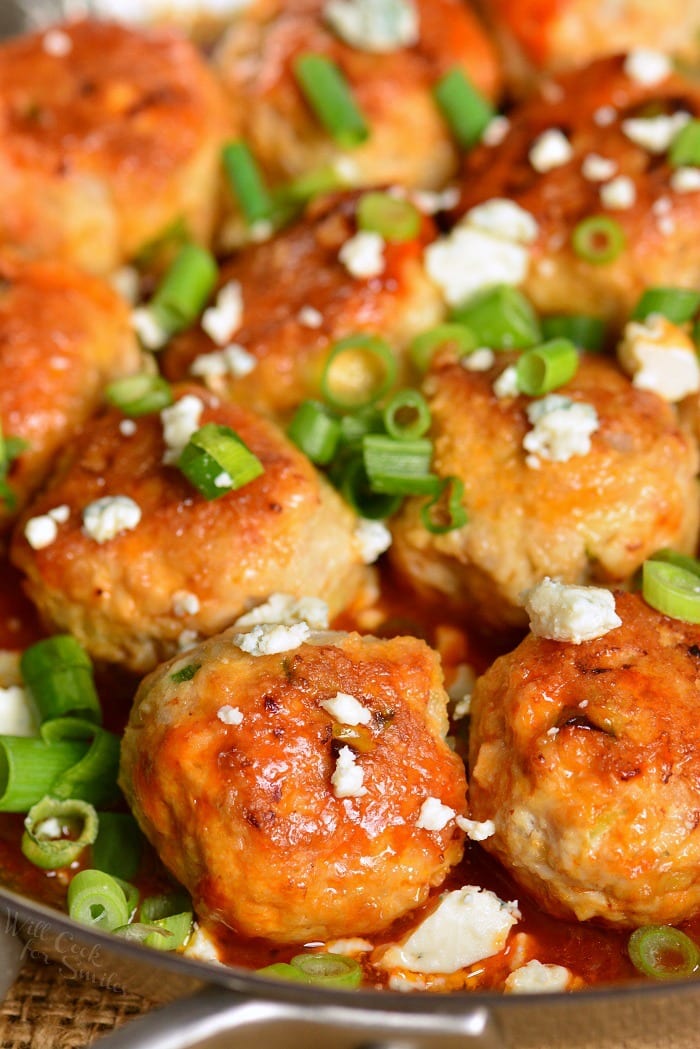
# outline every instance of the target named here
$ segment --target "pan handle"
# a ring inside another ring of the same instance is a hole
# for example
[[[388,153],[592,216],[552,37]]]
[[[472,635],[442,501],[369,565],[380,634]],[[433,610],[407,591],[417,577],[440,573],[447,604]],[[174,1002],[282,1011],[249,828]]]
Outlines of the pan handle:
[[[192,997],[181,999],[132,1022],[118,1031],[99,1040],[99,1049],[268,1049],[302,1049],[331,1046],[335,1049],[506,1049],[493,1018],[483,1007],[468,1008],[459,1014],[400,1012],[321,1004],[311,1005],[244,997],[234,992],[216,988],[207,988]]]

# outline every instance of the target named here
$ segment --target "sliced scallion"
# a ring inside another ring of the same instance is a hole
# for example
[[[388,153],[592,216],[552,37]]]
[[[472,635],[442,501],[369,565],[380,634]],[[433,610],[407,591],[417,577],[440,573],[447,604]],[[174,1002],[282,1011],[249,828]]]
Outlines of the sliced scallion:
[[[470,330],[478,346],[488,347],[494,350],[524,349],[541,342],[541,332],[537,316],[529,300],[517,289],[509,285],[498,285],[479,292],[453,310],[451,318]]]
[[[71,635],[55,635],[33,644],[22,653],[20,667],[23,681],[37,704],[42,720],[65,716],[74,716],[101,723],[101,708],[94,684],[91,660],[85,651]]]
[[[141,373],[116,380],[108,385],[105,390],[105,397],[108,402],[118,408],[128,417],[138,417],[158,411],[173,404],[173,397],[170,385],[163,377],[153,374]]]
[[[572,233],[571,243],[575,254],[584,261],[597,265],[607,264],[615,260],[626,247],[626,235],[621,225],[608,215],[594,215],[583,220],[577,224]]]
[[[337,144],[346,149],[357,147],[367,140],[369,133],[368,125],[354,98],[345,76],[334,62],[323,54],[306,53],[297,57],[293,64],[294,75],[302,93],[318,120]]]
[[[182,247],[166,272],[149,304],[149,310],[161,328],[169,335],[184,330],[196,321],[214,288],[218,275],[216,260],[207,250],[193,243],[187,243]]]
[[[208,422],[192,435],[177,461],[178,468],[207,500],[212,500],[246,485],[264,473],[264,466],[230,427]]]
[[[659,560],[648,560],[643,563],[642,576],[642,594],[645,601],[656,610],[673,618],[692,623],[700,623],[700,576],[672,563]]]
[[[477,340],[473,332],[463,324],[451,323],[444,323],[418,335],[413,340],[409,348],[409,353],[412,360],[417,369],[422,372],[426,372],[434,355],[442,347],[453,348],[459,356],[469,353],[478,348]]]
[[[603,348],[605,339],[605,324],[603,320],[595,316],[582,314],[561,314],[542,317],[541,326],[543,339],[548,341],[555,338],[569,339],[575,346],[590,352],[597,352]]]
[[[358,229],[378,233],[384,240],[392,242],[403,242],[414,238],[418,235],[421,225],[421,215],[417,208],[409,200],[381,191],[369,191],[362,194],[358,201],[356,215]]]
[[[53,870],[70,866],[85,848],[95,841],[98,830],[98,816],[93,806],[81,800],[45,797],[30,808],[24,823],[25,828],[21,844],[22,853],[34,865],[43,869]],[[63,836],[66,829],[78,836]]]
[[[248,225],[270,219],[275,210],[275,203],[265,184],[257,163],[246,143],[241,140],[226,144],[222,153],[223,166],[229,182]]]
[[[72,718],[56,718],[42,724],[41,733],[45,741],[52,745],[65,740],[89,740],[90,744],[84,755],[70,767],[55,778],[50,793],[57,798],[74,798],[84,800],[98,806],[112,802],[118,794],[116,785],[119,763],[120,744],[117,736],[84,719]]]
[[[377,493],[403,496],[420,494],[435,495],[440,487],[440,480],[430,469],[433,451],[432,442],[425,439],[397,441],[387,435],[366,435],[362,442],[363,462],[372,490]]]
[[[287,980],[297,982],[307,982],[305,976],[299,968],[293,966],[288,963],[274,963],[269,965],[255,970],[254,974],[281,980]]]
[[[396,440],[412,440],[422,437],[430,427],[431,421],[431,414],[427,402],[420,392],[414,389],[408,388],[397,391],[390,399],[383,409],[383,419],[386,432]]]
[[[455,67],[439,79],[433,89],[435,100],[457,143],[464,150],[470,149],[478,142],[487,126],[495,115],[495,110],[489,101],[476,89],[463,70]]]
[[[562,386],[571,380],[576,373],[579,363],[578,351],[572,342],[566,339],[558,338],[529,349],[519,357],[516,367],[516,378],[519,391],[531,397],[540,397]]]
[[[653,925],[639,928],[632,933],[628,942],[628,953],[635,967],[643,974],[657,980],[669,980],[689,977],[696,972],[700,964],[700,951],[694,941],[682,931],[670,926]]]
[[[306,982],[326,987],[343,988],[357,987],[362,979],[362,970],[360,965],[356,960],[344,955],[330,953],[299,954],[292,958],[290,963],[292,967],[298,969]]]
[[[307,399],[298,407],[287,429],[287,435],[298,448],[313,462],[319,465],[328,464],[334,457],[340,435],[340,424],[321,403]]]
[[[143,838],[135,820],[130,813],[100,812],[98,833],[92,848],[92,860],[95,868],[120,879],[129,880],[135,876],[139,867],[143,845]]]
[[[673,167],[690,166],[694,167],[700,165],[700,119],[694,119],[687,122],[675,136],[668,155],[669,162]]]
[[[351,410],[368,406],[380,400],[394,384],[397,372],[396,358],[389,345],[381,338],[364,333],[359,333],[344,338],[334,343],[329,353],[321,379],[321,389],[324,399],[331,407],[341,410]]]
[[[694,575],[700,576],[700,560],[689,555],[685,555],[670,548],[661,548],[652,554],[649,560],[667,562],[681,568]]]
[[[435,535],[442,535],[462,527],[468,522],[468,516],[463,504],[464,486],[462,481],[456,476],[451,476],[442,480],[440,489],[434,497],[421,508],[421,520],[427,531]]]
[[[51,792],[53,785],[57,778],[65,774],[82,759],[89,749],[84,741],[75,740],[49,744],[37,738],[6,736],[0,736],[0,812],[25,812]]]
[[[83,924],[110,931],[127,924],[130,914],[126,896],[122,887],[116,879],[99,870],[87,869],[78,872],[70,882],[67,894],[68,911],[71,918]]]
[[[631,316],[632,320],[643,321],[652,314],[660,314],[667,318],[672,323],[681,325],[691,320],[700,308],[700,292],[690,289],[682,288],[652,287],[645,290],[639,300]]]
[[[358,455],[344,462],[338,475],[334,480],[347,503],[353,508],[360,517],[372,520],[384,520],[397,511],[402,501],[402,495],[382,494],[373,490],[366,472],[362,456]]]

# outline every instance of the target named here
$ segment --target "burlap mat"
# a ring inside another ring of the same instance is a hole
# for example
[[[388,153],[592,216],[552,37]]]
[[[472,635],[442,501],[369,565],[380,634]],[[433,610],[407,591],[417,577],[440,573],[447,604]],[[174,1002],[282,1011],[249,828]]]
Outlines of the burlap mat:
[[[91,1045],[101,1036],[148,1010],[152,1004],[139,995],[107,989],[71,978],[57,965],[27,958],[17,980],[0,1006],[0,1049],[81,1049]]]

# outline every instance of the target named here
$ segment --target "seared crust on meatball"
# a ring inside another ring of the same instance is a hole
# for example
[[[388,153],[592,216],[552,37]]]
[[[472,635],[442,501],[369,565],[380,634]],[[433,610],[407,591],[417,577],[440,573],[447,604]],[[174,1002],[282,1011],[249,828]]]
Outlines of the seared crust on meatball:
[[[104,282],[61,264],[41,263],[24,265],[0,259],[0,421],[5,437],[18,437],[27,443],[11,464],[7,479],[16,501],[16,508],[20,508],[43,480],[57,452],[69,441],[77,428],[91,415],[107,380],[139,370],[140,354],[123,301]],[[15,509],[0,501],[0,532],[15,517]]]
[[[390,553],[395,568],[420,594],[445,599],[479,625],[498,630],[528,625],[522,606],[522,592],[548,575],[570,583],[625,581],[655,549],[671,545],[692,554],[697,535],[696,446],[679,427],[672,408],[653,393],[636,389],[611,361],[595,355],[583,355],[576,376],[556,394],[594,407],[599,427],[590,437],[590,451],[559,462],[528,455],[522,440],[531,428],[526,412],[533,399],[522,396],[499,398],[493,390],[494,381],[513,357],[499,353],[497,363],[487,372],[469,372],[452,354],[442,354],[424,382],[433,418],[434,470],[443,477],[456,476],[464,482],[463,502],[469,518],[463,527],[443,535],[432,535],[420,518],[421,498],[408,499],[393,526],[394,540]]]
[[[344,156],[343,176],[352,185],[391,182],[436,189],[456,170],[458,155],[447,129],[430,92],[435,80],[454,66],[461,68],[486,95],[495,96],[501,76],[492,43],[471,10],[459,0],[418,0],[421,33],[416,44],[379,54],[353,48],[337,37],[323,21],[323,0],[263,0],[236,21],[217,52],[216,61],[246,139],[273,180],[280,181],[325,167]],[[344,154],[318,123],[299,90],[293,71],[294,58],[309,51],[329,56],[342,71],[370,127],[368,142]]]
[[[114,268],[176,222],[183,222],[195,239],[209,239],[217,205],[220,148],[228,125],[221,89],[194,46],[178,34],[167,30],[136,31],[117,24],[86,21],[4,42],[0,48],[0,245],[12,246],[25,256],[63,258],[99,274]],[[58,55],[49,35],[59,33],[64,44]]]
[[[537,222],[538,234],[531,248],[530,267],[523,286],[539,311],[589,313],[621,323],[626,319],[644,288],[650,285],[696,287],[700,281],[700,250],[694,233],[700,214],[700,191],[679,188],[678,175],[667,159],[667,144],[655,153],[632,140],[629,119],[653,115],[700,114],[700,90],[695,82],[674,72],[656,84],[645,85],[625,73],[623,55],[591,63],[585,68],[543,83],[535,95],[512,110],[508,133],[497,146],[479,146],[467,155],[463,166],[459,215],[492,198],[508,198],[530,213]],[[616,223],[624,235],[624,247],[612,262],[588,262],[576,254],[571,237],[581,220],[600,215]],[[542,134],[550,131],[562,132],[571,147],[571,158],[542,171],[533,164],[533,149]],[[626,180],[619,195],[605,187],[621,176]],[[600,176],[600,158],[613,163],[604,178]]]
[[[384,243],[382,273],[370,278],[353,276],[338,256],[344,245],[357,233],[356,212],[359,194],[351,193],[318,200],[301,220],[269,242],[243,250],[228,261],[221,270],[221,285],[236,281],[241,284],[243,308],[242,323],[233,340],[255,358],[254,368],[245,376],[217,375],[206,378],[206,362],[201,356],[219,349],[199,327],[174,340],[163,356],[164,373],[171,379],[185,379],[193,365],[216,392],[270,414],[286,416],[305,398],[320,396],[320,379],[331,343],[356,332],[369,332],[386,338],[401,358],[412,337],[438,323],[444,312],[438,291],[425,274],[422,258],[424,245],[434,237],[434,222],[423,216],[418,236],[407,241]]]
[[[657,614],[637,594],[617,594],[615,604],[623,625],[598,639],[574,645],[528,636],[513,653],[502,657],[477,681],[471,706],[470,793],[476,819],[493,819],[496,833],[483,843],[550,914],[625,926],[679,922],[700,911],[700,729],[697,714],[700,697],[700,627]]]
[[[355,516],[299,451],[270,423],[242,407],[222,404],[199,386],[179,391],[197,396],[204,405],[199,424],[213,422],[231,427],[263,464],[264,472],[254,482],[207,502],[174,466],[163,464],[164,444],[159,415],[141,417],[132,436],[120,432],[121,413],[111,409],[89,423],[66,454],[55,477],[21,519],[14,537],[11,557],[25,574],[28,593],[48,623],[58,630],[70,630],[94,657],[120,663],[143,672],[177,652],[178,640],[212,635],[232,623],[247,608],[275,592],[322,597],[336,613],[353,597],[362,575],[360,548],[354,534]],[[141,510],[137,525],[99,543],[84,531],[83,510],[94,501],[107,496],[126,496]],[[44,549],[32,550],[23,532],[27,520],[60,505],[70,507],[69,521],[59,524],[57,539]]]
[[[462,836],[452,820],[439,832],[417,827],[421,806],[429,795],[460,812],[464,810],[466,785],[462,763],[445,743],[446,699],[437,657],[422,641],[407,637],[382,640],[351,634],[313,634],[310,642],[280,655],[252,656],[240,651],[230,630],[158,670],[141,684],[123,741],[120,783],[137,819],[167,867],[191,891],[197,914],[221,921],[244,934],[289,943],[377,932],[424,901],[462,855]],[[321,704],[339,693],[353,697],[372,718],[352,731],[340,725]],[[351,747],[364,781],[359,793],[345,795],[333,781],[340,747]],[[172,676],[187,663],[199,667],[190,681],[178,683]],[[333,738],[342,727],[349,742]]]

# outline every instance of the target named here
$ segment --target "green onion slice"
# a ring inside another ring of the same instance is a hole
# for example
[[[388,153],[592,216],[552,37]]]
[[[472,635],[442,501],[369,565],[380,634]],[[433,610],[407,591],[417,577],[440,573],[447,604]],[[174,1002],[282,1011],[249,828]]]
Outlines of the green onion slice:
[[[340,424],[321,403],[308,399],[299,406],[287,428],[287,435],[298,448],[314,463],[320,465],[328,464],[334,458],[340,435]]]
[[[590,352],[596,352],[603,349],[605,340],[605,324],[602,319],[594,316],[581,314],[563,314],[544,317],[541,321],[542,337],[547,341],[556,338],[562,338],[570,340],[576,346]]]
[[[472,148],[480,139],[485,129],[495,115],[495,109],[487,99],[479,92],[461,69],[454,68],[437,81],[433,89],[435,100],[458,145],[465,150]]]
[[[260,221],[269,220],[275,211],[275,203],[265,184],[257,163],[246,143],[241,140],[226,144],[223,150],[222,157],[225,173],[242,211],[246,221],[250,225]]]
[[[48,744],[41,739],[24,737],[0,736],[0,812],[26,812],[43,798],[51,793],[54,782],[77,764],[88,752],[88,745],[82,741],[70,741]]]
[[[636,929],[631,935],[628,942],[628,953],[635,967],[643,974],[657,980],[668,980],[688,977],[695,973],[700,963],[700,951],[694,941],[682,931],[670,926],[653,925]]]
[[[187,243],[182,247],[165,274],[149,304],[149,308],[160,327],[169,335],[182,331],[195,322],[215,287],[218,275],[216,260],[207,250],[193,243]]]
[[[595,215],[587,218],[578,223],[572,233],[572,247],[577,256],[583,260],[592,264],[605,264],[614,261],[622,252],[626,245],[626,235],[620,224],[611,217],[604,215]]]
[[[402,503],[402,495],[381,494],[373,490],[366,472],[362,456],[358,455],[345,462],[334,480],[345,500],[356,512],[361,517],[373,520],[384,520],[396,512]]]
[[[358,333],[344,338],[334,343],[329,353],[321,379],[321,391],[325,400],[331,407],[341,410],[351,410],[372,405],[381,399],[394,384],[397,372],[396,358],[389,345],[381,338],[364,333]]]
[[[295,955],[289,964],[301,973],[305,981],[324,987],[343,988],[357,987],[362,979],[362,970],[360,965],[356,960],[344,955],[329,953]]]
[[[680,325],[690,321],[697,312],[700,305],[700,292],[690,289],[682,288],[652,287],[645,290],[639,300],[631,316],[632,320],[642,321],[652,314],[661,314],[673,323]]]
[[[113,929],[113,933],[125,939],[141,943],[147,946],[158,950],[169,951],[176,950],[184,946],[190,938],[193,924],[193,916],[191,912],[186,912],[148,923],[135,922]]]
[[[498,285],[477,293],[452,311],[452,318],[471,330],[477,345],[497,350],[514,349],[524,349],[541,342],[541,333],[538,319],[530,302],[519,290],[509,285]]]
[[[323,54],[306,53],[297,57],[293,64],[294,75],[305,98],[318,120],[337,144],[343,148],[354,148],[366,141],[369,136],[369,129],[365,119],[354,98],[345,76],[334,62]]]
[[[51,745],[64,740],[91,740],[90,745],[85,754],[73,765],[55,778],[50,793],[57,798],[78,798],[99,806],[113,801],[117,795],[116,785],[119,763],[120,742],[117,736],[84,719],[72,718],[58,718],[44,723],[41,727],[42,738]]]
[[[413,440],[421,437],[429,430],[431,422],[431,413],[425,398],[416,390],[408,388],[396,392],[390,399],[383,410],[383,419],[386,432],[396,440]]]
[[[201,666],[201,664],[187,664],[170,675],[170,680],[177,684],[184,683],[193,680]]]
[[[282,980],[288,980],[298,982],[307,982],[305,976],[299,968],[287,963],[275,963],[255,970],[255,974]]]
[[[141,902],[139,913],[140,920],[144,922],[149,923],[183,913],[191,910],[191,900],[188,894],[183,891],[165,893],[147,897]]]
[[[409,200],[397,197],[387,192],[379,191],[368,191],[358,199],[356,218],[358,229],[376,232],[385,240],[392,242],[401,242],[413,239],[419,235],[421,224],[421,215],[417,208]]]
[[[230,427],[208,422],[192,435],[177,461],[178,468],[207,500],[212,500],[246,485],[264,473],[264,466]]]
[[[689,555],[685,555],[670,548],[661,548],[654,553],[648,560],[666,562],[677,566],[694,575],[700,576],[700,560]]]
[[[418,494],[435,495],[439,491],[441,483],[439,478],[430,471],[433,449],[432,442],[426,439],[397,441],[387,435],[366,435],[362,441],[363,462],[371,488],[376,493],[404,496]]]
[[[87,846],[95,841],[98,830],[98,816],[93,806],[81,800],[45,797],[30,808],[24,823],[25,828],[21,844],[22,853],[34,865],[43,869],[52,870],[70,866]],[[67,832],[78,836],[64,836]]]
[[[683,126],[674,138],[668,156],[669,162],[673,167],[690,166],[700,166],[700,120],[693,119]]]
[[[100,812],[98,832],[92,848],[92,860],[95,868],[120,879],[129,880],[135,876],[139,868],[143,846],[143,838],[134,817],[130,813],[114,812]]]
[[[562,386],[571,380],[576,373],[579,363],[578,351],[572,342],[566,339],[558,338],[529,349],[520,356],[516,366],[516,377],[519,390],[528,396],[540,397]]]
[[[383,413],[376,406],[370,406],[342,416],[340,420],[340,445],[345,449],[350,448],[357,451],[361,448],[361,440],[366,434],[375,433],[384,433]]]
[[[464,486],[462,480],[455,476],[450,476],[442,481],[440,489],[436,495],[421,508],[421,520],[427,531],[435,535],[442,535],[462,527],[468,522],[468,516],[463,504]]]
[[[37,704],[42,720],[65,716],[74,716],[88,719],[99,724],[102,717],[99,700],[94,686],[92,664],[89,656],[71,635],[55,635],[29,646],[21,655],[20,668],[24,683]]]
[[[158,411],[173,404],[173,397],[170,385],[162,376],[142,373],[115,380],[105,388],[105,397],[108,402],[118,408],[127,416],[138,417]]]
[[[453,348],[461,356],[470,353],[479,347],[475,334],[463,324],[451,323],[444,323],[418,335],[413,340],[409,348],[410,357],[417,369],[422,372],[426,372],[434,355],[442,347]]]
[[[700,576],[675,564],[659,560],[648,560],[643,563],[642,574],[642,596],[647,603],[658,611],[673,618],[692,623],[700,623]]]
[[[68,909],[70,917],[83,924],[110,931],[127,924],[130,916],[130,910],[124,890],[116,879],[99,870],[87,869],[77,873],[69,884],[67,898]]]

